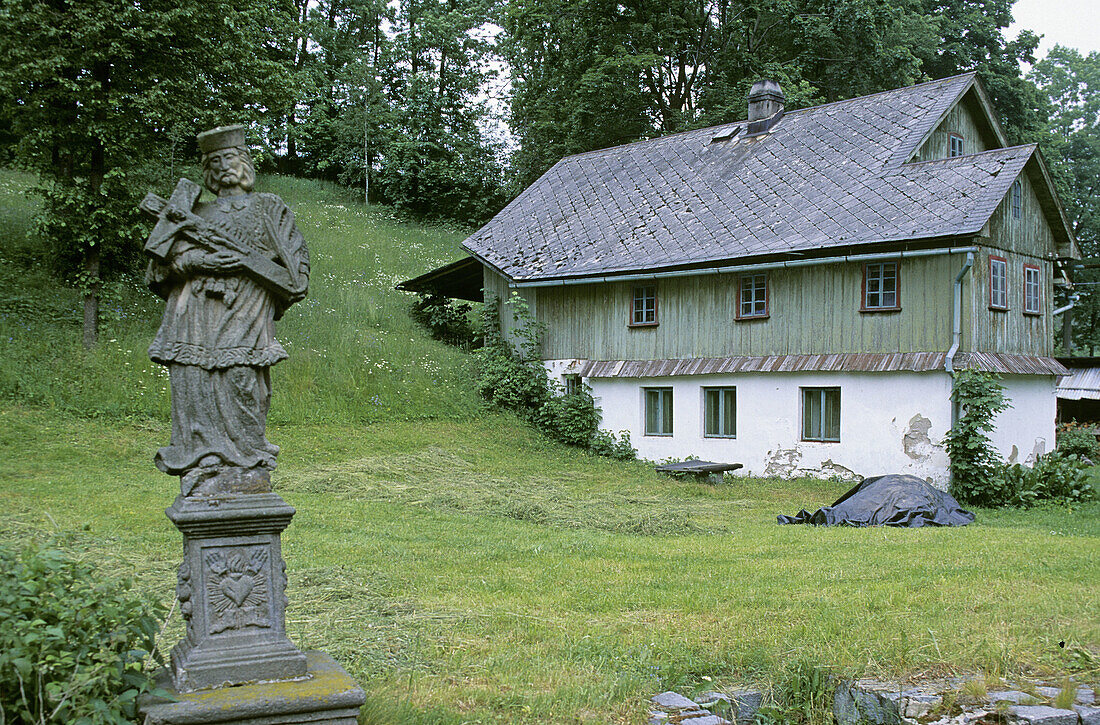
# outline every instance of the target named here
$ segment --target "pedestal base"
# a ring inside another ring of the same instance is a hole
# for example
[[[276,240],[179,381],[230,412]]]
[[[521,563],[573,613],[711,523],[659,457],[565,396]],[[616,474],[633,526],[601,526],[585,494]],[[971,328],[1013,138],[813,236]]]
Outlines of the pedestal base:
[[[259,683],[182,693],[174,692],[168,672],[163,669],[158,675],[158,685],[171,693],[177,702],[148,698],[139,706],[146,725],[355,725],[359,709],[365,701],[364,693],[339,665],[327,654],[317,651],[307,652],[307,677],[301,680]]]

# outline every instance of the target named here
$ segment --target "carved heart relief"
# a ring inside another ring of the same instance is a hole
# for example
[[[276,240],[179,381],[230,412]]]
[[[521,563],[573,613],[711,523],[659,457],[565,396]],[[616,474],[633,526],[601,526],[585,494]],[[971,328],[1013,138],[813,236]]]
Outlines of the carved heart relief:
[[[222,581],[220,586],[222,593],[238,607],[241,607],[254,588],[254,583],[253,578],[242,573],[231,573]]]

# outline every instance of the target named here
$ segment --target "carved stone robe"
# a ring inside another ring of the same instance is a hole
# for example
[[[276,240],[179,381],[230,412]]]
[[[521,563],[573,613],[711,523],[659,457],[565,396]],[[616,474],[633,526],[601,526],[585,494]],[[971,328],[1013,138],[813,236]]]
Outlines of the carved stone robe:
[[[172,431],[170,445],[157,451],[156,464],[164,472],[180,476],[195,468],[274,469],[278,447],[266,441],[265,430],[270,397],[269,367],[288,356],[275,337],[274,323],[290,305],[306,296],[310,262],[305,242],[295,225],[293,215],[283,201],[272,194],[245,194],[198,205],[193,211],[226,236],[240,242],[291,272],[286,279],[261,279],[247,269],[223,274],[191,269],[195,261],[201,259],[204,251],[182,235],[177,239],[168,264],[151,261],[147,274],[148,285],[167,301],[162,323],[149,351],[150,359],[168,367],[172,392]]]

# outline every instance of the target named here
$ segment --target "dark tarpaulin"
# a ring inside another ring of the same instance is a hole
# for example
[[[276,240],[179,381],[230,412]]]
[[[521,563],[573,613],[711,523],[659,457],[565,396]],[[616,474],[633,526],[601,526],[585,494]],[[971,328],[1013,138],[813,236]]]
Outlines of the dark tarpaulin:
[[[804,509],[794,516],[778,515],[778,524],[844,525],[857,527],[874,526],[922,527],[927,525],[942,526],[962,526],[975,521],[975,514],[961,509],[953,497],[912,475],[892,474],[865,479],[830,506],[821,508],[811,514]]]

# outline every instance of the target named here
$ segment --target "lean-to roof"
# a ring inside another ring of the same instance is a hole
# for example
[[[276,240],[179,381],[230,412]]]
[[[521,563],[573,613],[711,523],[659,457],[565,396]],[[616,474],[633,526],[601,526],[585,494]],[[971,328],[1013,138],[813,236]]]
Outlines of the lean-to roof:
[[[468,250],[515,281],[570,278],[686,267],[724,261],[851,246],[978,234],[1036,150],[1034,144],[921,163],[904,163],[956,102],[976,84],[972,73],[877,94],[786,113],[768,133],[746,137],[744,123],[698,130],[567,157],[550,169],[464,244]]]

